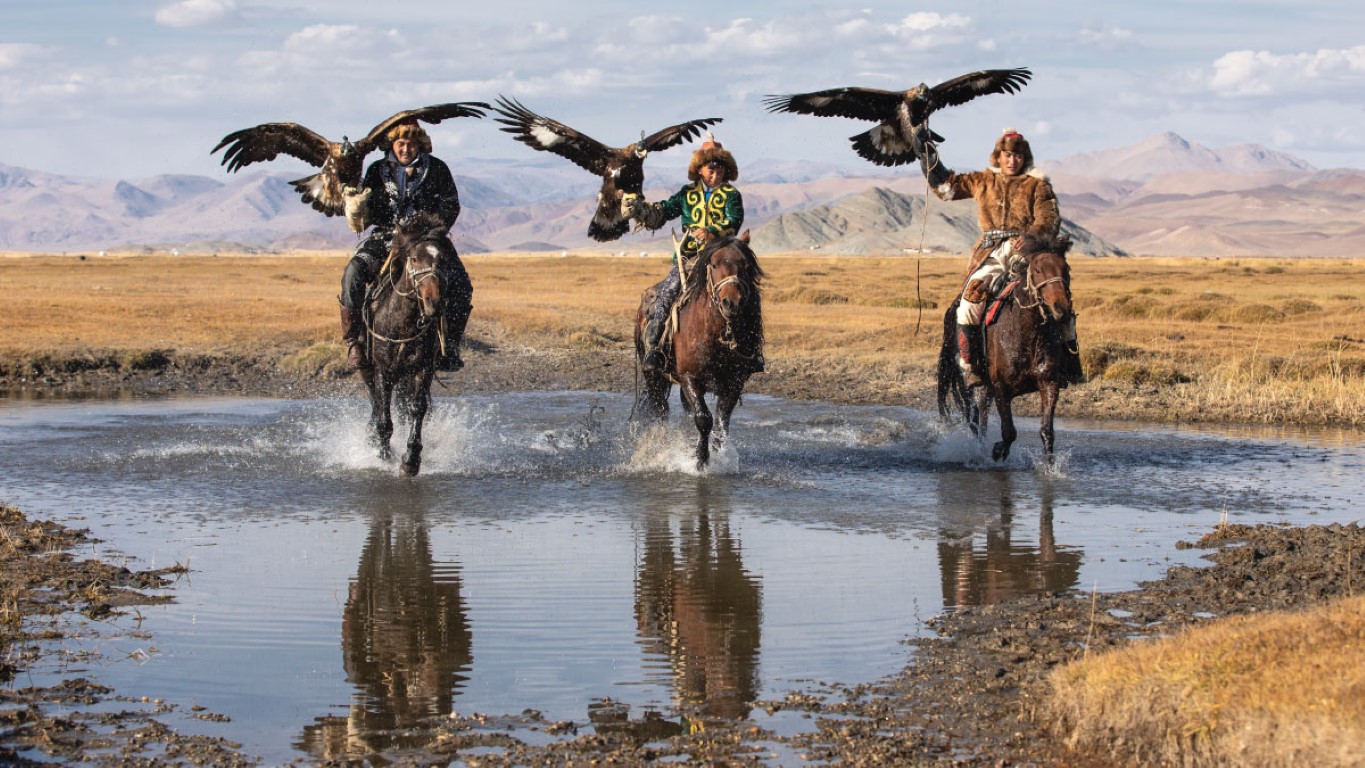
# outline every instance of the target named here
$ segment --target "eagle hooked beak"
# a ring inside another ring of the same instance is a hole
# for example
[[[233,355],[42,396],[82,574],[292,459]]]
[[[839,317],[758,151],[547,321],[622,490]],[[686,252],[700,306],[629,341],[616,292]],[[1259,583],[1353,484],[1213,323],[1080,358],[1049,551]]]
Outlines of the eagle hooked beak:
[[[648,150],[643,148],[643,144],[646,137],[645,131],[641,130],[640,141],[637,145],[634,153],[636,157],[642,159],[646,157],[648,153]]]

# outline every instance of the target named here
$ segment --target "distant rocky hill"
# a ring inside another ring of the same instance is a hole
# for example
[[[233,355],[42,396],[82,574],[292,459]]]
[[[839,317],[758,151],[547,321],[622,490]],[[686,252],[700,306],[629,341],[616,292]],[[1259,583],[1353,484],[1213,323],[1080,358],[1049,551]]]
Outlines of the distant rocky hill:
[[[963,253],[969,250],[979,235],[976,204],[970,200],[946,202],[931,197],[927,209],[924,195],[909,195],[881,187],[842,198],[837,202],[777,216],[754,232],[754,246],[760,252],[806,250],[817,250],[854,254],[872,254],[932,252]],[[1073,240],[1073,253],[1096,256],[1127,255],[1124,250],[1064,217],[1062,232]]]
[[[1046,173],[1109,179],[1145,181],[1164,174],[1187,172],[1225,172],[1241,174],[1251,174],[1275,171],[1313,172],[1313,166],[1295,157],[1256,145],[1245,144],[1213,149],[1189,142],[1176,134],[1167,132],[1150,137],[1131,146],[1079,154],[1058,161],[1039,161],[1039,168]]]
[[[1297,158],[1251,144],[1209,149],[1168,133],[1125,147],[1039,162],[1051,177],[1078,254],[1359,256],[1365,243],[1365,171],[1354,169],[1317,170]],[[64,176],[0,164],[0,250],[84,251],[155,247],[200,250],[346,249],[358,241],[339,218],[325,218],[302,203],[287,182],[307,172],[282,162],[221,179],[173,173],[141,180],[111,180]],[[760,252],[818,249],[832,253],[902,253],[913,250],[965,252],[977,235],[975,208],[969,200],[949,204],[932,197],[925,208],[925,183],[915,168],[887,170],[869,166],[854,173],[819,164],[759,160],[745,166],[742,182],[747,220]],[[668,232],[631,234],[614,243],[595,243],[585,235],[597,188],[596,179],[559,158],[536,156],[523,161],[459,158],[452,161],[465,209],[453,234],[463,252],[522,249],[662,252],[669,248]],[[651,181],[684,179],[685,154],[663,156],[648,166]],[[672,181],[646,189],[647,198],[659,199],[678,189]]]

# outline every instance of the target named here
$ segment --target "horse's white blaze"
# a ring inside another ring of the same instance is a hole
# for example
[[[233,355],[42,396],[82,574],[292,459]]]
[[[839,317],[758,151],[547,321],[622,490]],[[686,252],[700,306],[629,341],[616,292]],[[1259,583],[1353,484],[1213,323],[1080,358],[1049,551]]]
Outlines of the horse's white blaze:
[[[431,244],[427,244],[425,248],[426,253],[434,258],[438,258],[440,254],[439,249],[435,246]]]

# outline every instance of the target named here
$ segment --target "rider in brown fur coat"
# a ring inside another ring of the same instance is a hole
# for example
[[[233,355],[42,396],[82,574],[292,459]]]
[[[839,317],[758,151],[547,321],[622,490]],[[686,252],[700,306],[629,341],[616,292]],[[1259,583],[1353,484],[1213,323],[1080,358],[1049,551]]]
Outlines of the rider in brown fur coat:
[[[990,156],[988,169],[958,174],[945,168],[940,162],[926,126],[921,126],[912,137],[924,174],[936,196],[947,201],[974,198],[978,205],[978,218],[982,234],[973,247],[966,283],[957,310],[959,359],[968,387],[981,385],[984,372],[980,370],[976,352],[981,349],[981,317],[984,306],[991,293],[1000,286],[994,284],[1008,271],[1010,258],[1021,236],[1031,233],[1051,240],[1059,233],[1061,221],[1057,200],[1049,179],[1033,166],[1033,155],[1027,141],[1021,134],[1009,129],[998,139]],[[1074,317],[1067,329],[1068,343],[1075,350]],[[1079,360],[1075,360],[1069,379],[1080,382]]]

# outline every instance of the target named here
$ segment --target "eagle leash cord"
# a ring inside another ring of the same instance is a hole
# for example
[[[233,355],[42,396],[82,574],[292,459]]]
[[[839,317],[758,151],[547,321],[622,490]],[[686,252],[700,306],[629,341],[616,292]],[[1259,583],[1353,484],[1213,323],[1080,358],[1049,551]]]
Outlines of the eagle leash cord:
[[[928,201],[931,190],[928,180],[926,176],[925,183],[924,203],[922,207],[920,240],[916,252],[916,299],[917,315],[914,336],[918,336],[921,328],[923,305],[921,290],[921,267],[923,248],[927,230]]]

